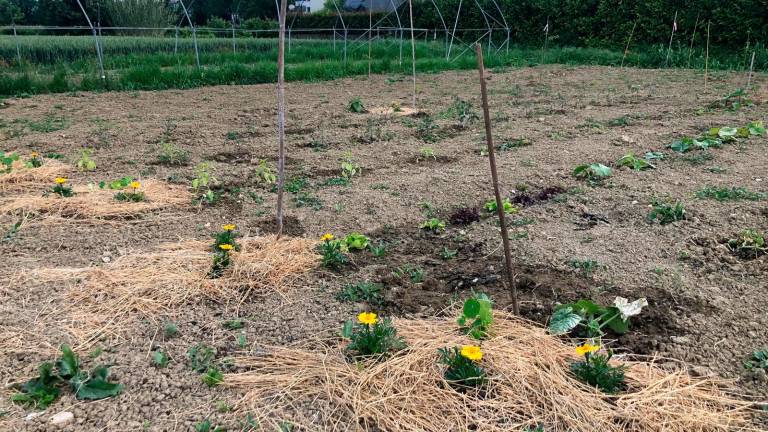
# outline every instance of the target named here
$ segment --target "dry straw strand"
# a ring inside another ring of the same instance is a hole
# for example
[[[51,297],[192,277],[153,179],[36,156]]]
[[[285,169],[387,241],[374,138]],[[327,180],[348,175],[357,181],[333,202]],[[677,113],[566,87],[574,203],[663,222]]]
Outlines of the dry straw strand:
[[[45,161],[42,166],[35,168],[28,168],[24,166],[24,162],[20,160],[13,163],[10,172],[0,174],[0,193],[8,193],[27,192],[34,188],[36,190],[45,187],[50,186],[54,178],[58,176],[66,175],[72,170],[71,166],[56,160],[51,159]]]
[[[243,389],[245,393],[238,407],[258,413],[260,423],[274,425],[302,405],[318,413],[305,428],[309,430],[444,431],[478,430],[487,431],[517,431],[543,423],[546,431],[671,432],[751,431],[748,420],[751,404],[737,399],[724,391],[722,382],[704,378],[694,379],[682,371],[666,372],[651,362],[626,361],[628,391],[619,395],[607,395],[578,381],[569,371],[569,363],[576,359],[573,348],[534,324],[497,312],[494,337],[483,342],[484,362],[490,378],[484,397],[478,394],[456,392],[447,385],[437,364],[437,349],[471,343],[466,337],[459,334],[452,320],[424,321],[397,319],[393,323],[408,343],[408,348],[381,363],[367,363],[360,367],[345,360],[340,342],[332,340],[314,341],[313,346],[269,347],[262,354],[236,359],[237,366],[248,371],[226,375],[224,385]]]

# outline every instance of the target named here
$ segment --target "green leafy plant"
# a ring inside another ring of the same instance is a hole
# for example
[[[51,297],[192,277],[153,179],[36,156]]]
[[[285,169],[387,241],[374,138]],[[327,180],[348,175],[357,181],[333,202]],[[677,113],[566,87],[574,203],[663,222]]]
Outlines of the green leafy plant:
[[[369,250],[370,248],[371,254],[375,257],[382,257],[386,254],[387,250],[387,248],[384,242],[380,241],[377,245],[370,245]]]
[[[617,366],[610,365],[610,360],[613,354],[609,349],[607,354],[595,353],[601,347],[585,344],[577,348],[577,353],[583,353],[584,360],[571,363],[571,370],[580,380],[609,394],[614,394],[625,388],[625,368],[623,365]]]
[[[403,339],[397,335],[397,331],[389,319],[380,319],[375,313],[369,312],[363,312],[358,315],[356,324],[350,320],[345,322],[342,331],[342,337],[350,340],[345,350],[351,358],[358,359],[371,358],[380,359],[389,355],[393,352],[405,348],[405,343]]]
[[[266,160],[260,160],[254,172],[257,184],[271,185],[276,183],[277,177],[273,169],[268,165]]]
[[[3,153],[3,155],[0,159],[5,168],[2,170],[6,173],[11,173],[14,162],[19,160],[19,156],[17,153],[13,153],[7,154]]]
[[[753,352],[749,358],[744,362],[744,367],[748,370],[762,369],[768,371],[768,350],[758,350]]]
[[[442,348],[438,349],[439,356],[438,363],[446,366],[443,376],[450,386],[458,391],[464,392],[470,389],[481,387],[487,380],[487,375],[485,370],[478,364],[482,359],[483,354],[479,346],[463,346],[460,348],[455,346],[451,348]]]
[[[514,214],[520,210],[512,204],[509,199],[505,198],[502,203],[505,214]],[[498,205],[495,199],[487,201],[484,205],[484,209],[489,213],[497,211]]]
[[[424,116],[419,122],[416,126],[416,131],[415,133],[416,137],[426,142],[435,142],[439,140],[440,136],[436,133],[439,127],[429,116]]]
[[[385,301],[382,295],[383,285],[370,282],[359,282],[355,284],[346,284],[336,295],[336,299],[343,302],[366,302],[372,305],[380,305]]]
[[[646,219],[650,222],[658,221],[662,225],[664,225],[686,219],[686,212],[683,203],[679,201],[671,203],[654,200],[651,205],[652,207]]]
[[[153,362],[158,368],[163,368],[167,367],[169,360],[168,355],[164,352],[160,350],[158,350],[153,352],[152,356]]]
[[[25,166],[28,168],[38,168],[42,166],[43,164],[43,158],[38,152],[34,151],[30,153],[30,157],[27,162],[26,160]]]
[[[55,185],[50,191],[62,197],[67,198],[76,195],[71,186],[67,184],[67,178],[63,177],[58,177],[54,179]]]
[[[630,168],[636,171],[640,171],[648,169],[652,169],[656,167],[646,160],[641,158],[637,158],[633,153],[628,153],[617,161],[616,164],[618,166],[625,166]]]
[[[216,356],[216,349],[204,343],[199,343],[189,348],[187,352],[187,356],[191,368],[196,372],[203,373],[212,367]]]
[[[409,265],[405,265],[407,266],[397,268],[392,272],[393,276],[400,279],[404,279],[406,276],[414,283],[421,283],[424,278],[424,270],[421,268]]]
[[[223,326],[225,329],[232,330],[237,330],[241,329],[245,327],[245,321],[241,319],[235,318],[236,319],[231,319],[224,321]]]
[[[347,108],[348,111],[354,113],[365,113],[366,111],[361,99],[362,98],[356,97],[351,100],[350,101]]]
[[[440,257],[444,260],[448,260],[452,259],[456,257],[458,253],[458,250],[454,250],[446,247],[442,247],[444,248],[440,251]]]
[[[731,251],[744,258],[756,258],[765,254],[768,253],[768,246],[766,245],[765,236],[756,230],[750,229],[744,229],[739,232],[736,238],[728,240],[727,244]]]
[[[473,105],[469,102],[456,97],[455,97],[452,105],[444,111],[440,113],[440,117],[445,118],[449,118],[453,117],[458,121],[457,126],[461,128],[465,128],[476,121],[480,118],[478,114],[474,109]]]
[[[206,419],[200,422],[199,422],[194,425],[194,432],[225,432],[226,428],[223,426],[216,426],[214,427],[210,420]]]
[[[420,156],[418,160],[425,160],[430,159],[437,160],[434,149],[431,147],[422,147],[420,150]]]
[[[209,367],[206,371],[201,377],[201,379],[208,387],[213,387],[223,382],[223,374],[218,368],[214,367]]]
[[[195,167],[195,176],[191,183],[192,190],[196,197],[195,200],[202,203],[214,204],[217,198],[215,193],[211,188],[213,184],[217,182],[216,178],[212,174],[212,168],[210,164],[206,162],[202,162]]]
[[[743,187],[722,187],[706,186],[695,193],[698,198],[703,199],[714,199],[718,201],[741,200],[746,200],[755,201],[768,199],[768,193],[753,192]]]
[[[349,262],[349,259],[344,251],[344,241],[341,239],[335,239],[333,235],[328,233],[321,237],[321,242],[318,246],[318,252],[321,254],[322,258],[321,262],[323,267],[333,269],[338,269]]]
[[[343,178],[350,180],[355,176],[360,174],[362,171],[362,169],[352,158],[351,152],[346,152],[342,158],[341,169],[341,174]]]
[[[189,161],[189,152],[180,148],[172,142],[161,142],[160,151],[158,155],[158,162],[167,165],[186,165]]]
[[[602,306],[585,299],[573,303],[558,305],[550,318],[549,329],[552,334],[559,335],[568,333],[578,326],[584,329],[587,337],[601,337],[604,333],[602,329],[606,326],[618,334],[626,333],[630,325],[630,318],[640,313],[643,307],[649,305],[644,297],[631,302],[622,297],[616,297],[612,306]]]
[[[419,228],[438,233],[436,232],[444,231],[446,227],[446,223],[437,218],[430,218],[421,224]]]
[[[368,237],[362,234],[358,233],[351,233],[343,239],[344,246],[347,250],[351,251],[356,250],[362,250],[366,249],[369,245],[370,241]]]
[[[597,261],[589,259],[582,260],[578,259],[573,259],[568,262],[574,268],[580,270],[585,277],[590,277],[594,271],[600,267],[600,265]]]
[[[599,163],[593,163],[591,164],[584,164],[576,167],[573,172],[574,177],[586,180],[593,184],[599,184],[607,178],[611,176],[612,172],[611,168]]]
[[[98,366],[89,372],[81,369],[79,359],[69,346],[61,345],[62,356],[54,364],[49,362],[43,363],[39,368],[39,376],[28,381],[20,386],[20,392],[12,396],[12,401],[37,408],[44,409],[57,399],[63,386],[68,384],[78,400],[97,400],[118,395],[122,392],[123,386],[108,381],[109,369],[105,366]]]
[[[481,340],[487,337],[490,326],[493,322],[492,303],[491,299],[485,293],[474,293],[473,296],[465,300],[462,310],[462,313],[457,322],[463,332],[475,339]]]
[[[166,338],[172,338],[178,335],[178,328],[176,324],[172,322],[166,322],[163,326],[163,333]]]
[[[96,162],[92,159],[93,151],[92,149],[81,149],[81,155],[79,159],[76,163],[77,168],[81,171],[94,171],[96,168]]]
[[[221,231],[217,232],[213,235],[214,243],[211,248],[215,252],[222,250],[221,245],[231,245],[233,250],[239,251],[241,247],[237,241],[237,237],[239,237],[239,233],[236,231],[238,227],[234,224],[226,224],[221,227]]]
[[[140,182],[136,181],[131,181],[128,185],[131,189],[131,191],[121,191],[115,194],[114,198],[118,201],[137,202],[141,202],[145,200],[145,196],[144,192],[138,190],[141,186]]]

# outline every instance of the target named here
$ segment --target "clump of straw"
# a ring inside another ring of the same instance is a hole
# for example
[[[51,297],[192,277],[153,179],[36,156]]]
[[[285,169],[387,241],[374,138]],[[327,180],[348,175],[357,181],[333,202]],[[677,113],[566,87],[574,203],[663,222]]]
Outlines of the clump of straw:
[[[243,389],[246,393],[238,406],[256,415],[260,424],[278,426],[280,419],[291,418],[293,423],[308,430],[433,431],[437,432],[467,430],[490,431],[519,431],[542,424],[546,431],[623,432],[671,431],[675,432],[748,430],[749,404],[728,396],[714,380],[692,378],[682,370],[667,372],[648,362],[627,362],[627,391],[618,395],[607,395],[578,381],[569,371],[569,363],[576,358],[573,348],[536,325],[498,313],[494,324],[495,336],[483,342],[483,367],[488,371],[490,380],[486,391],[481,393],[458,393],[447,384],[436,361],[438,348],[472,344],[470,340],[459,334],[454,321],[395,320],[394,324],[409,345],[407,349],[379,363],[351,364],[345,360],[342,347],[336,342],[324,341],[326,348],[270,347],[260,355],[236,359],[236,365],[249,371],[225,376],[224,385]],[[303,419],[294,415],[303,406],[312,413]],[[323,405],[323,410],[311,409]]]
[[[298,238],[286,238],[278,240],[272,236],[240,239],[241,251],[232,254],[233,264],[217,279],[208,278],[212,263],[210,242],[190,241],[166,245],[157,251],[124,255],[103,267],[38,269],[22,275],[21,280],[43,283],[71,281],[71,285],[65,294],[64,307],[67,322],[63,324],[81,344],[88,344],[103,334],[119,335],[125,326],[138,316],[155,322],[162,315],[173,314],[181,305],[206,299],[218,302],[241,301],[248,296],[261,295],[275,291],[284,294],[302,274],[317,264],[318,258],[314,251],[315,241]]]
[[[74,187],[75,196],[67,198],[51,193],[44,196],[39,193],[32,193],[0,199],[0,214],[9,214],[21,211],[40,214],[56,215],[69,218],[84,219],[103,219],[132,217],[139,214],[172,207],[180,207],[191,204],[192,198],[191,194],[183,186],[171,185],[157,181],[148,180],[142,183],[142,190],[146,197],[146,201],[135,202],[127,201],[117,201],[114,197],[116,191],[107,189],[99,189],[89,190],[86,186]],[[52,184],[52,178],[48,178],[48,184]]]
[[[24,162],[20,160],[13,163],[9,173],[0,173],[0,192],[4,193],[11,192],[27,192],[45,187],[49,187],[55,177],[67,174],[72,170],[71,166],[54,159],[47,159],[42,166],[35,168],[28,168],[24,166]],[[5,166],[0,166],[1,169]]]

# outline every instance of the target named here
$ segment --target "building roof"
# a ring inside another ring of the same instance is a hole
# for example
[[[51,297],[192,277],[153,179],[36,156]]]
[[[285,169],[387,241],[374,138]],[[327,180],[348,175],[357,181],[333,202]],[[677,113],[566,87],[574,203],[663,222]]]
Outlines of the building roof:
[[[406,0],[345,0],[344,5],[344,10],[359,11],[368,11],[370,5],[372,12],[389,12],[404,2]]]

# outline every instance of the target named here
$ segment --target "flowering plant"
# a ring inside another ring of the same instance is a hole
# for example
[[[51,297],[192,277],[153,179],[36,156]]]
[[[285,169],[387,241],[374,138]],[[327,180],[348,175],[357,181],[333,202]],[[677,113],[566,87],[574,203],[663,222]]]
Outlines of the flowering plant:
[[[346,351],[350,357],[357,359],[369,357],[383,357],[394,351],[402,349],[406,346],[402,338],[397,335],[397,331],[389,319],[380,319],[375,312],[362,312],[357,317],[357,324],[350,321],[345,322],[342,331],[342,337],[350,340],[350,344],[346,347]]]

